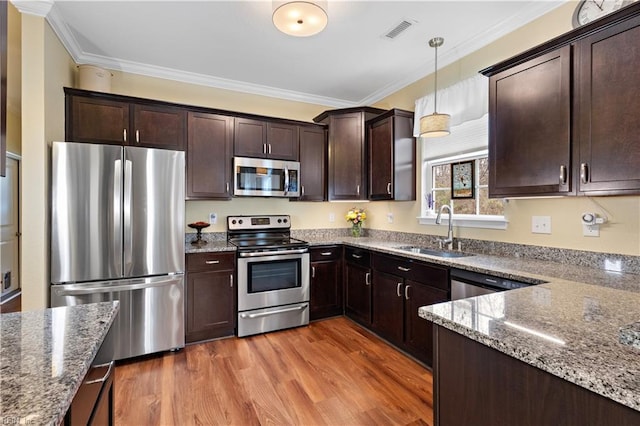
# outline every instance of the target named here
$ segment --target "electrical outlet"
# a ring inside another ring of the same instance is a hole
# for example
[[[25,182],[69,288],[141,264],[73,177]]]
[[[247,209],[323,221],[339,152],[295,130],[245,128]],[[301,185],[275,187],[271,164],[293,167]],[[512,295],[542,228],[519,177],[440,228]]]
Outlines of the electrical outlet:
[[[335,223],[335,214],[333,213],[329,213],[329,222],[333,223],[334,221]]]
[[[209,223],[213,225],[217,223],[217,213],[213,212],[214,213],[210,213],[209,218]]]
[[[393,213],[389,212],[388,214],[387,212],[387,217],[388,223],[393,223],[394,221],[394,217]]]
[[[599,227],[601,227],[597,224],[591,225],[583,224],[583,236],[590,237],[599,237]]]
[[[532,233],[551,234],[551,216],[532,216]]]

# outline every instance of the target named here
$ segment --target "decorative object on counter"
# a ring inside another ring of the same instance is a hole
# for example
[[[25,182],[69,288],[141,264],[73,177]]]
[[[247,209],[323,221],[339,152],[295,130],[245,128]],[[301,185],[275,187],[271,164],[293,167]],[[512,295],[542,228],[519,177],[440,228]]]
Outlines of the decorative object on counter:
[[[420,122],[420,137],[440,137],[450,135],[450,114],[441,114],[437,112],[437,48],[443,45],[444,41],[443,37],[434,37],[429,42],[429,46],[435,49],[435,62],[434,85],[434,110],[433,114],[421,117]]]
[[[327,1],[315,0],[307,0],[303,1],[273,1],[273,7],[274,11],[272,17],[273,22],[277,29],[288,35],[299,37],[305,37],[314,35],[323,31],[328,22],[327,7]]]
[[[207,241],[203,240],[202,239],[202,229],[206,228],[210,226],[210,224],[206,222],[199,221],[194,223],[188,224],[188,228],[189,227],[193,229],[196,229],[197,232],[196,239],[191,242],[191,244],[196,245],[202,245],[207,244]]]
[[[355,207],[348,211],[345,217],[348,222],[352,223],[351,233],[353,237],[360,237],[362,234],[362,223],[367,219],[366,213],[364,209],[359,209]]]
[[[474,199],[474,161],[465,161],[463,162],[455,163],[451,164],[451,184],[452,188],[451,199]]]

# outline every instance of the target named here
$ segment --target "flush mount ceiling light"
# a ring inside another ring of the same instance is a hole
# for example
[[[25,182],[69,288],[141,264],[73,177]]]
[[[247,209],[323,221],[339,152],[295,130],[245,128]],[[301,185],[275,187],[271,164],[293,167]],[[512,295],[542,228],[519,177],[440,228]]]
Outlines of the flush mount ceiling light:
[[[433,114],[421,117],[420,122],[420,137],[442,137],[450,134],[450,115],[446,114],[441,114],[437,112],[437,49],[444,43],[444,39],[440,37],[434,37],[429,42],[429,46],[435,49],[435,63],[434,86],[434,110]]]
[[[286,34],[299,37],[305,37],[314,35],[320,32],[326,27],[328,20],[326,1],[273,1],[273,23],[280,31]]]

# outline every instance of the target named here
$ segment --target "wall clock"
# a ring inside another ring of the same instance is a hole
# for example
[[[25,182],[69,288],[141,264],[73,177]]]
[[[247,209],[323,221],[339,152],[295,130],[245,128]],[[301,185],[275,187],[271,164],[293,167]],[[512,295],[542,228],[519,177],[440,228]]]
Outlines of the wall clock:
[[[578,4],[573,15],[573,27],[575,28],[584,25],[613,12],[632,2],[631,0],[581,0]]]

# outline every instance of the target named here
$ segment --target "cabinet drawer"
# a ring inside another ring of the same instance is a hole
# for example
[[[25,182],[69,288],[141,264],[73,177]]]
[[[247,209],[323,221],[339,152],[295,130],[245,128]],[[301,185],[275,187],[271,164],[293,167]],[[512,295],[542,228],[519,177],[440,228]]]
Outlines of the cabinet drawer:
[[[366,267],[370,267],[370,255],[369,251],[361,249],[349,247],[345,247],[344,256],[345,261],[350,263],[355,264]]]
[[[342,252],[341,247],[337,246],[326,246],[322,247],[316,247],[310,249],[310,256],[311,262],[319,261],[323,261],[336,260],[341,258]]]
[[[186,255],[186,268],[187,272],[202,271],[231,270],[235,269],[235,253],[229,252],[224,253],[220,252],[213,252],[209,253],[194,253]]]
[[[388,273],[425,284],[448,291],[448,270],[440,267],[429,265],[425,263],[408,259],[398,257],[375,254],[373,257],[373,269],[379,271]]]

